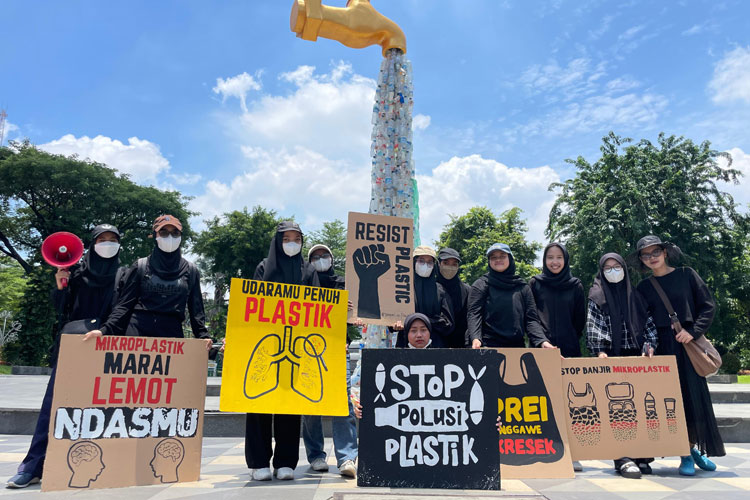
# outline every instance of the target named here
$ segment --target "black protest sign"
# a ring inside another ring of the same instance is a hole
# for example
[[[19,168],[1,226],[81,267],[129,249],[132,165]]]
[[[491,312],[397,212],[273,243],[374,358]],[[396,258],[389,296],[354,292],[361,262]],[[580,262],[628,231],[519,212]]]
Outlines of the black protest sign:
[[[401,349],[365,349],[362,359],[361,398],[363,413],[360,430],[358,486],[499,490],[500,477],[496,422],[498,382],[500,356],[492,350]]]
[[[412,276],[413,220],[405,218],[350,212],[348,217],[346,275],[346,288],[349,292],[349,299],[352,303],[351,316],[365,320],[368,324],[393,325],[414,311]]]
[[[542,478],[573,477],[571,455],[567,440],[566,423],[560,383],[561,361],[559,351],[555,349],[499,349],[501,360],[499,374],[500,379],[498,396],[499,448],[503,474],[505,478]]]

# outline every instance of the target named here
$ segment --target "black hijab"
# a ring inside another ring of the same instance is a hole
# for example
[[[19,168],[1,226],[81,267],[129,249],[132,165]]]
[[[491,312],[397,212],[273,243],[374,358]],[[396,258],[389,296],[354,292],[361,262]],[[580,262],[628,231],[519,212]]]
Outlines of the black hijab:
[[[395,347],[400,348],[404,348],[408,347],[408,333],[415,320],[420,320],[424,322],[430,334],[430,338],[432,339],[432,326],[428,317],[421,313],[412,313],[405,318],[404,323],[404,330],[399,331]]]
[[[535,280],[545,286],[560,290],[566,290],[575,287],[582,282],[579,279],[572,276],[569,264],[569,255],[567,250],[563,244],[554,242],[546,245],[543,255],[543,266],[542,273],[535,276]],[[562,251],[564,258],[564,267],[559,273],[555,274],[547,268],[546,257],[548,250],[553,247],[557,247]]]
[[[500,272],[493,270],[489,263],[489,255],[487,256],[488,260],[488,282],[490,286],[504,290],[509,290],[515,288],[520,285],[525,285],[526,283],[520,276],[516,275],[516,267],[514,258],[512,254],[508,252],[509,266],[504,271]]]
[[[303,260],[301,251],[292,257],[289,257],[283,250],[283,233],[287,231],[296,231],[303,235],[299,225],[292,221],[282,221],[277,227],[277,231],[270,243],[269,252],[265,262],[263,280],[273,282],[302,285],[305,277],[305,264]]]
[[[441,304],[437,286],[438,265],[434,261],[432,272],[430,276],[426,278],[421,277],[414,270],[416,305],[420,312],[432,317],[439,316],[441,309]],[[417,257],[414,257],[413,266],[415,269]]]
[[[439,271],[437,277],[437,282],[443,286],[451,299],[451,302],[456,313],[463,311],[462,288],[460,278],[458,272],[452,279],[446,279]],[[438,254],[438,261],[442,263],[444,260],[452,258],[457,259],[460,265],[461,260],[457,251],[451,248],[442,248]]]
[[[611,344],[614,355],[620,355],[623,334],[622,325],[624,321],[634,338],[640,345],[647,318],[647,309],[646,304],[637,291],[632,288],[626,263],[622,256],[616,253],[607,253],[600,258],[599,265],[599,271],[589,292],[589,299],[595,302],[605,314],[609,314],[612,333]],[[603,269],[604,263],[609,259],[615,259],[624,269],[624,279],[618,283],[610,283],[604,276]]]
[[[165,252],[160,249],[155,240],[155,246],[149,258],[149,264],[152,271],[160,278],[166,281],[172,281],[178,279],[188,268],[188,262],[181,257],[181,247],[172,252]],[[156,233],[153,233],[154,239],[156,238]]]
[[[339,287],[339,278],[335,275],[334,266],[335,260],[329,248],[326,253],[331,257],[331,267],[326,271],[317,271],[309,260],[308,261],[305,268],[305,282],[310,284],[312,286],[316,286],[334,289]]]
[[[95,250],[96,239],[102,234],[106,232],[113,232],[117,237],[118,244],[120,237],[119,232],[116,227],[105,224],[96,226],[92,232],[92,238],[90,243],[81,263],[77,268],[77,272],[86,286],[96,288],[111,287],[115,279],[117,271],[120,265],[119,260],[119,251],[114,257],[108,258],[101,257]]]

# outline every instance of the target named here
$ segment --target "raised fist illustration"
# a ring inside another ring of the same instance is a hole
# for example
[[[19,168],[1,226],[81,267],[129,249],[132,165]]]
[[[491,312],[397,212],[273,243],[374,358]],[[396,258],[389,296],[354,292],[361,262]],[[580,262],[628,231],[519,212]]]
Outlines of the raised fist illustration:
[[[384,244],[370,244],[357,249],[353,254],[354,269],[359,278],[358,310],[357,315],[361,318],[368,318],[379,319],[381,316],[378,289],[378,279],[391,268],[390,257],[385,251]]]

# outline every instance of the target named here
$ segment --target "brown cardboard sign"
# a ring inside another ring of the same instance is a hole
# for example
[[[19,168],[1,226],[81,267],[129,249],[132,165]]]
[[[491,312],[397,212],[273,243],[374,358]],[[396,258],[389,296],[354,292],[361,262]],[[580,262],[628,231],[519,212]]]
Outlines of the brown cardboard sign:
[[[42,491],[70,489],[92,489],[198,481],[200,472],[206,379],[207,353],[204,341],[195,339],[104,336],[84,342],[80,335],[62,335],[49,430],[49,442],[44,466]]]
[[[533,349],[505,348],[497,350],[501,355],[498,401],[498,422],[500,458],[502,477],[507,479],[532,478],[574,478],[571,455],[566,428],[565,412],[560,385],[561,356],[558,349]]]
[[[570,444],[574,460],[599,459],[617,459],[623,457],[641,457],[682,456],[690,454],[678,372],[674,356],[654,356],[653,358],[641,357],[569,358],[562,360],[562,388],[565,398],[567,421]]]
[[[390,326],[401,320],[414,311],[413,277],[412,266],[413,238],[413,219],[351,212],[348,216],[346,273],[346,285],[353,308],[350,312],[350,317],[362,319],[365,323]]]

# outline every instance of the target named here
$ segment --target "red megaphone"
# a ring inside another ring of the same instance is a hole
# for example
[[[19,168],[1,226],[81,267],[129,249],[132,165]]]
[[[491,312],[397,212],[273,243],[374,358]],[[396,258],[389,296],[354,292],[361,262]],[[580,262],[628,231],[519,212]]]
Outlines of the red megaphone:
[[[49,264],[59,269],[65,269],[77,263],[82,257],[84,250],[83,242],[75,235],[69,232],[56,232],[46,238],[43,242],[41,249],[43,259]],[[67,287],[67,279],[62,278],[61,282],[63,287]]]

